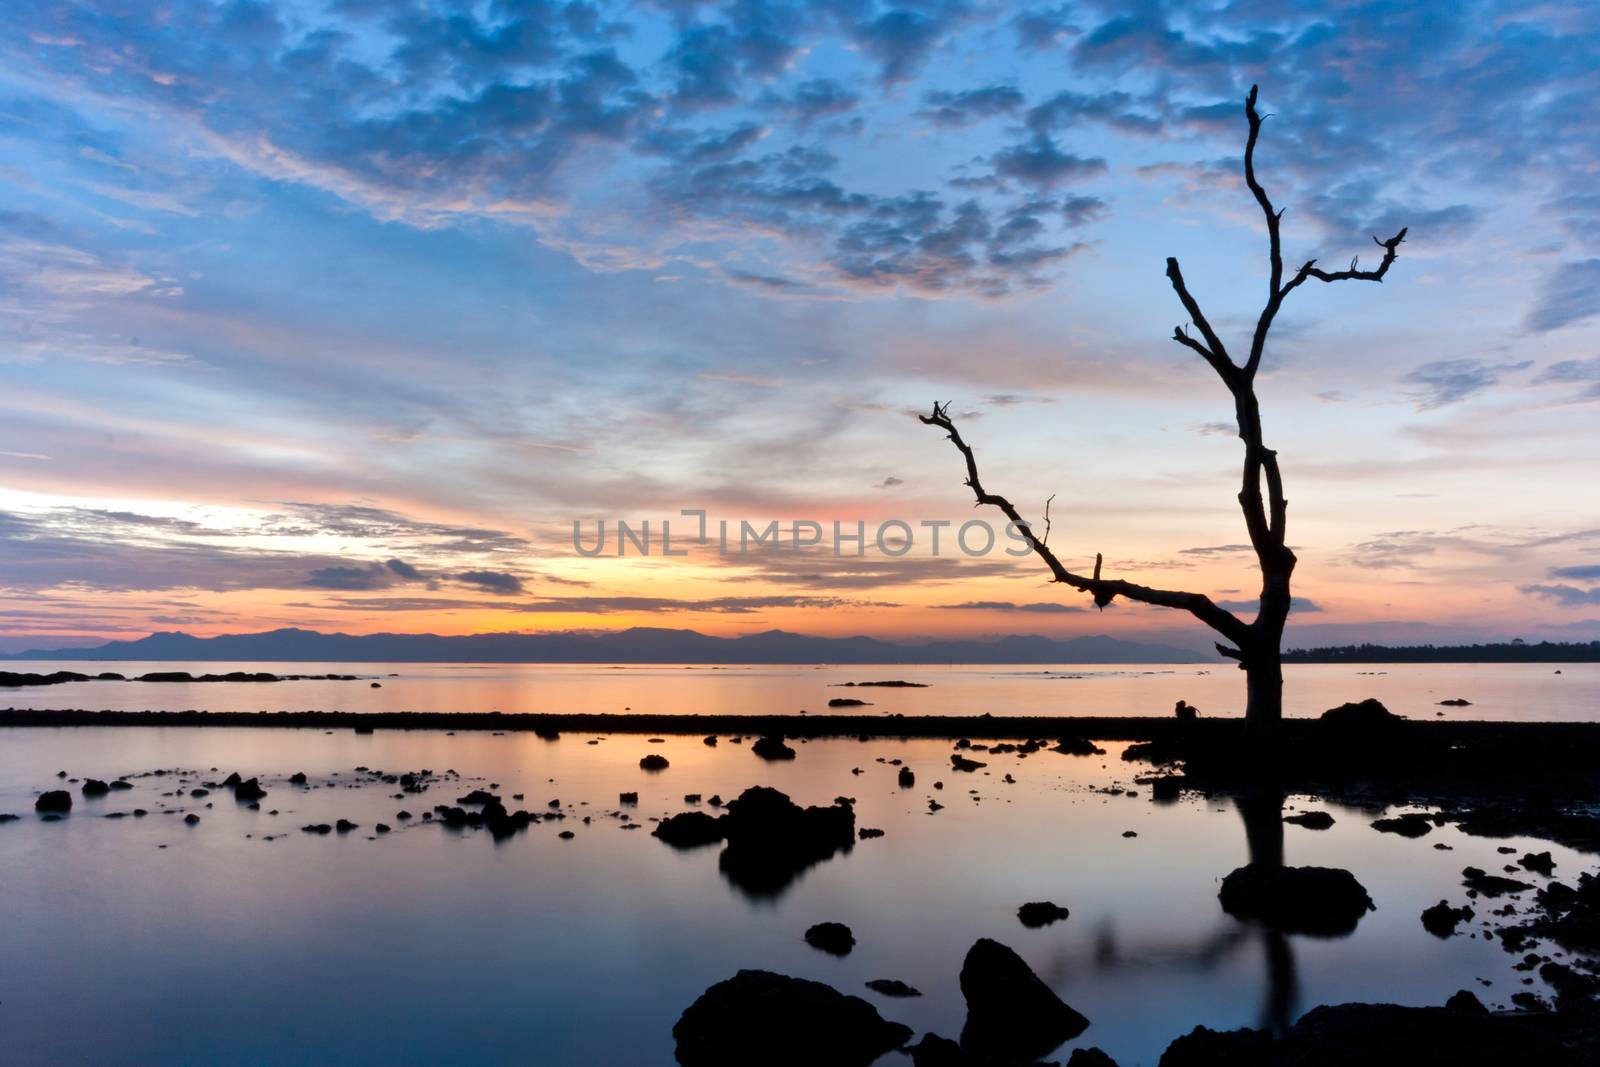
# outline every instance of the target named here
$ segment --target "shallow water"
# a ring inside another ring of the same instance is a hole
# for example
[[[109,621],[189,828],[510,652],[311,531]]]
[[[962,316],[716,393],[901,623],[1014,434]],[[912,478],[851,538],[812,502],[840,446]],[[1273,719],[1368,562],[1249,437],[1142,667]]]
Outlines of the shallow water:
[[[1371,814],[1291,797],[1289,808],[1328,807],[1338,822],[1327,832],[1286,826],[1286,862],[1350,868],[1379,904],[1347,939],[1288,938],[1290,968],[1270,968],[1266,938],[1219,911],[1218,881],[1247,858],[1242,821],[1231,804],[1187,796],[1173,805],[1094,792],[1143,770],[1115,757],[991,756],[984,772],[952,774],[947,741],[810,741],[792,763],[763,763],[742,744],[613,735],[592,746],[573,733],[551,742],[520,734],[156,728],[0,729],[0,809],[24,816],[0,828],[0,1011],[8,1062],[321,1063],[392,1060],[558,1064],[671,1064],[673,1021],[705,987],[749,966],[820,980],[870,999],[886,1017],[954,1036],[965,1014],[956,979],[966,950],[981,935],[1012,945],[1092,1026],[1074,1045],[1100,1045],[1125,1066],[1154,1063],[1169,1040],[1195,1026],[1261,1026],[1277,999],[1287,1020],[1317,1004],[1369,999],[1434,1005],[1464,986],[1496,1005],[1523,987],[1512,956],[1485,939],[1426,935],[1417,916],[1442,897],[1462,903],[1461,867],[1501,868],[1497,846],[1533,847],[1533,840],[1475,840],[1446,827],[1414,841],[1371,830]],[[637,820],[684,810],[684,793],[733,795],[754,784],[773,784],[804,804],[855,796],[859,822],[888,832],[810,869],[775,899],[751,899],[719,874],[716,847],[680,852],[611,818],[620,790],[638,790]],[[202,799],[160,797],[174,778],[134,778],[135,790],[76,803],[66,820],[46,824],[31,812],[36,791],[59,786],[55,771],[109,778],[158,768],[196,768],[200,778],[259,774],[270,795],[252,812],[223,791]],[[490,781],[537,813],[557,798],[569,817],[496,844],[485,833],[397,822],[398,808],[420,812]],[[463,780],[395,801],[393,785],[355,785],[357,768],[458,770]],[[800,934],[823,919],[850,924],[859,945],[841,960],[808,948]],[[1038,931],[1022,928],[1016,906],[1043,898],[1070,907],[1070,919]],[[901,978],[926,992],[921,999],[888,1000],[861,988],[877,977]],[[345,817],[362,825],[346,836],[302,834],[301,825]],[[905,759],[918,778],[908,791],[876,757]],[[1557,876],[1570,879],[1590,864],[1556,846]],[[652,776],[636,766],[646,752],[665,753],[672,767]],[[96,817],[141,806],[154,812],[144,819]],[[202,815],[190,828],[162,806]],[[318,789],[289,786],[297,769]],[[369,837],[380,819],[397,832]]]
[[[851,712],[953,715],[1169,715],[1180,698],[1209,715],[1239,714],[1244,697],[1243,677],[1231,665],[943,666],[661,666],[445,664],[62,662],[16,661],[7,669],[45,673],[59,669],[92,674],[107,671],[133,676],[158,671],[186,671],[195,675],[241,669],[286,674],[355,674],[362,680],[184,684],[98,681],[0,690],[0,706],[134,710],[296,711],[300,710],[583,713],[632,711],[669,714],[826,713],[829,698],[856,697],[872,704]],[[1288,716],[1313,717],[1334,705],[1374,695],[1405,716],[1538,721],[1600,721],[1600,664],[1291,665],[1285,668],[1285,709]],[[927,685],[918,689],[844,689],[842,683],[902,678]],[[1443,708],[1437,702],[1458,697],[1473,702],[1470,708]]]

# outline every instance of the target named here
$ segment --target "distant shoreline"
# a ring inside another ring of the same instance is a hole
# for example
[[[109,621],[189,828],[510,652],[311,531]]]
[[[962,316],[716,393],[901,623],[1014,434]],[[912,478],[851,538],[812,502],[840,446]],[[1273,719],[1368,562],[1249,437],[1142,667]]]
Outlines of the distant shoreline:
[[[1354,664],[1451,663],[1474,664],[1510,663],[1543,663],[1556,665],[1600,662],[1600,642],[1577,643],[1559,642],[1506,642],[1487,644],[1448,646],[1388,646],[1369,644],[1288,650],[1282,657],[1284,664]]]

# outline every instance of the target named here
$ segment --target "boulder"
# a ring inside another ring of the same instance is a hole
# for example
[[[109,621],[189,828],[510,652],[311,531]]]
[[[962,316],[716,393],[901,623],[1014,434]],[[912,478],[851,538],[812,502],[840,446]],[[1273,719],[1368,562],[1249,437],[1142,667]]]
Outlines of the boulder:
[[[1377,819],[1370,825],[1379,832],[1392,833],[1409,838],[1418,838],[1431,832],[1434,827],[1432,819],[1426,815],[1415,813],[1408,813],[1393,817]]]
[[[1389,729],[1404,722],[1404,718],[1391,712],[1380,702],[1373,697],[1362,701],[1347,703],[1325,711],[1319,721],[1338,730],[1358,733]]]
[[[898,785],[902,788],[912,788],[915,784],[915,776],[913,771],[908,767],[902,766],[899,771],[897,777]]]
[[[42,813],[58,813],[70,811],[72,804],[71,794],[65,790],[51,790],[43,793],[36,799],[35,810]]]
[[[810,927],[805,931],[804,940],[812,947],[836,956],[847,956],[856,944],[853,933],[847,925],[835,922],[821,922]]]
[[[1518,861],[1519,866],[1525,869],[1548,877],[1552,876],[1556,865],[1550,852],[1545,851],[1538,853],[1526,852]]]
[[[864,983],[867,988],[884,996],[899,998],[922,997],[921,991],[897,979],[873,979]]]
[[[234,784],[234,791],[235,799],[242,802],[258,801],[267,795],[267,791],[262,788],[257,778],[252,777]]]
[[[1284,932],[1324,936],[1342,936],[1353,932],[1361,917],[1376,907],[1365,889],[1348,870],[1317,867],[1290,867],[1250,864],[1232,871],[1223,881],[1219,896],[1223,910],[1236,918],[1256,920]]]
[[[1481,869],[1469,866],[1462,870],[1463,884],[1470,890],[1485,897],[1496,898],[1504,894],[1524,892],[1536,888],[1528,883],[1497,875],[1490,875]]]
[[[1118,1067],[1115,1060],[1102,1050],[1097,1047],[1075,1049],[1067,1062],[1067,1067]]]
[[[1283,822],[1314,830],[1324,830],[1330,828],[1335,821],[1332,815],[1324,811],[1311,811],[1283,817]]]
[[[652,832],[653,836],[673,847],[683,849],[698,847],[723,841],[724,833],[721,817],[714,817],[703,811],[689,811],[661,820]]]
[[[1030,928],[1039,928],[1068,918],[1070,913],[1067,908],[1047,901],[1043,902],[1029,902],[1019,907],[1017,915],[1023,926]]]
[[[109,784],[105,781],[91,778],[87,778],[82,782],[81,791],[85,797],[97,797],[107,795],[110,790]]]
[[[971,772],[988,765],[984,762],[976,761],[954,753],[950,757],[953,770],[963,772]]]
[[[962,1050],[979,1061],[1032,1062],[1082,1033],[1090,1025],[1086,1018],[1063,1002],[1013,950],[991,939],[980,939],[969,949],[960,973],[960,986],[967,1005],[967,1016],[960,1040]]]
[[[866,1067],[885,1053],[902,1047],[912,1034],[908,1027],[884,1020],[866,1000],[844,994],[824,984],[760,970],[741,970],[733,977],[711,986],[683,1013],[673,1028],[678,1063],[685,1067],[745,1067],[754,1063],[780,1067],[813,1067],[824,1064],[840,1067]]]
[[[913,1067],[969,1067],[971,1062],[958,1043],[952,1040],[933,1033],[927,1033],[918,1044],[908,1049],[912,1059]]]
[[[1473,910],[1469,907],[1452,908],[1444,899],[1437,904],[1426,909],[1421,914],[1421,923],[1427,931],[1437,937],[1443,939],[1451,936],[1459,923],[1470,921],[1474,916]]]
[[[719,868],[738,887],[756,896],[776,896],[806,868],[831,856],[838,850],[848,851],[855,842],[855,817],[852,805],[836,801],[831,807],[799,807],[783,792],[767,787],[752,787],[727,804],[721,823],[728,846],[719,856]]]
[[[761,758],[769,761],[786,760],[796,759],[796,751],[791,747],[785,744],[781,736],[764,736],[753,743],[750,750]]]
[[[1106,751],[1087,739],[1075,737],[1062,737],[1051,750],[1058,753],[1077,756],[1083,756],[1104,755]]]
[[[651,753],[640,759],[639,764],[640,768],[647,771],[657,771],[666,769],[670,766],[669,761],[659,754]]]

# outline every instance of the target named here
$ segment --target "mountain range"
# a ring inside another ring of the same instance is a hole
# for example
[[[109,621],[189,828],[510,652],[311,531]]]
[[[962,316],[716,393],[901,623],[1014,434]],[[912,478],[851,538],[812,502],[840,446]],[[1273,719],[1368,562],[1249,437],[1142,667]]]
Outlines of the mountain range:
[[[568,663],[868,664],[1171,663],[1209,662],[1213,659],[1190,650],[1099,635],[1055,639],[1034,635],[1007,636],[992,640],[946,640],[918,643],[894,643],[867,637],[816,637],[776,630],[730,638],[712,636],[685,629],[637,628],[607,633],[487,634],[456,636],[386,633],[355,635],[287,628],[258,633],[199,637],[179,632],[158,632],[136,640],[114,641],[96,647],[25,651],[0,658],[18,660],[230,661]]]

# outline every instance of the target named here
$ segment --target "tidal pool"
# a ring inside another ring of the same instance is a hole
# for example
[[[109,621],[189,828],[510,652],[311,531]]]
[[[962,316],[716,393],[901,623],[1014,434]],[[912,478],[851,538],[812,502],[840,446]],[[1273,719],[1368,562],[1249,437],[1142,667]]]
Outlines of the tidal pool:
[[[1216,1028],[1283,1024],[1317,1004],[1363,1001],[1432,1005],[1467,987],[1493,1008],[1530,987],[1497,942],[1463,934],[1442,941],[1423,931],[1418,914],[1441,899],[1463,903],[1462,867],[1501,868],[1500,846],[1551,851],[1564,880],[1593,865],[1577,853],[1539,841],[1473,839],[1445,826],[1415,840],[1373,830],[1373,813],[1290,796],[1285,810],[1329,810],[1337,821],[1324,832],[1285,826],[1285,861],[1351,869],[1378,905],[1347,938],[1274,938],[1221,912],[1219,880],[1249,859],[1243,823],[1232,802],[1190,795],[1158,804],[1113,742],[1102,757],[968,753],[989,766],[955,774],[946,740],[795,741],[796,760],[768,763],[725,735],[714,748],[697,738],[565,735],[552,742],[524,734],[148,728],[0,729],[0,810],[21,817],[0,827],[0,1016],[8,1062],[335,1063],[390,1061],[648,1065],[673,1063],[672,1023],[707,986],[749,967],[818,980],[870,1000],[886,1018],[955,1037],[965,1014],[957,979],[965,951],[981,936],[1007,943],[1092,1025],[1071,1047],[1099,1045],[1125,1066],[1154,1063],[1171,1039],[1201,1024]],[[777,895],[749,896],[718,872],[717,846],[679,852],[650,836],[651,819],[686,810],[685,794],[731,798],[752,785],[772,785],[806,805],[854,796],[858,825],[886,831],[806,870]],[[396,819],[493,784],[510,806],[566,814],[497,842],[485,832]],[[223,789],[195,799],[187,791],[233,771],[260,778],[269,795],[252,811]],[[817,921],[841,921],[855,930],[855,951],[837,958],[808,947],[801,934]],[[405,798],[355,768],[460,774]],[[55,775],[111,779],[160,769],[191,772],[180,776],[129,777],[135,788],[90,800]],[[1021,926],[1016,908],[1043,899],[1068,907],[1070,918],[1037,930]],[[32,810],[37,792],[66,786],[74,795],[72,814],[48,823]],[[919,999],[887,999],[863,988],[874,978],[898,978],[924,991]],[[320,837],[300,828],[343,818],[359,828]],[[647,774],[637,764],[649,752],[667,756],[670,768]],[[904,760],[917,784],[901,789],[895,765]],[[618,809],[622,791],[637,791],[638,806]],[[103,818],[143,807],[148,817]]]

